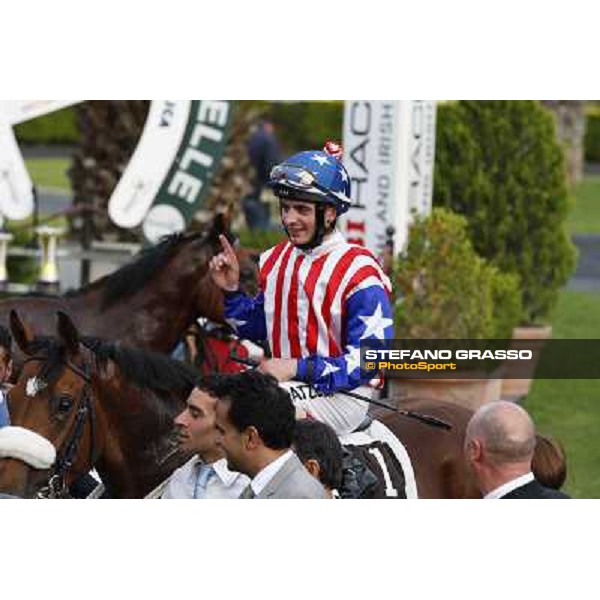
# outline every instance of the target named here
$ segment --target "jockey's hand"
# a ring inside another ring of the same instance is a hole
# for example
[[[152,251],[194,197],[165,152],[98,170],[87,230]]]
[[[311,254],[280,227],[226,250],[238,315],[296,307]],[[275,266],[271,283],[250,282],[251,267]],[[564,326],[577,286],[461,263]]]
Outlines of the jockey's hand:
[[[226,291],[237,291],[239,285],[240,273],[240,269],[238,260],[234,250],[224,235],[219,236],[223,249],[223,251],[215,256],[210,260],[209,267],[213,280],[217,286]]]
[[[258,370],[263,373],[271,375],[276,378],[280,382],[289,381],[295,377],[297,373],[297,359],[269,359],[260,363]]]

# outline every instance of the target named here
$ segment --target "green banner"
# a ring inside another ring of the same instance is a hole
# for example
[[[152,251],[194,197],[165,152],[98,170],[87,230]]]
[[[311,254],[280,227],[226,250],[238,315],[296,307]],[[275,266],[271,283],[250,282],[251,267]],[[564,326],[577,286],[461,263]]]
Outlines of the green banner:
[[[229,137],[234,111],[234,101],[218,101],[200,100],[192,102],[187,125],[176,157],[158,191],[151,207],[144,219],[143,226],[144,235],[151,242],[156,242],[161,236],[185,229],[195,213],[199,209],[209,189],[213,177],[218,170]]]

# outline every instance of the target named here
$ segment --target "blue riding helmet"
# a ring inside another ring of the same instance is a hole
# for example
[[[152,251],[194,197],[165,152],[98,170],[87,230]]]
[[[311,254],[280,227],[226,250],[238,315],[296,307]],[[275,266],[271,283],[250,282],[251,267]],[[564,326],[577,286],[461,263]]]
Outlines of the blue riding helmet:
[[[348,173],[340,160],[328,152],[319,150],[299,152],[271,170],[269,186],[273,188],[274,193],[281,198],[292,198],[300,200],[334,205],[338,215],[347,212],[351,204],[350,196],[351,192],[350,179]]]

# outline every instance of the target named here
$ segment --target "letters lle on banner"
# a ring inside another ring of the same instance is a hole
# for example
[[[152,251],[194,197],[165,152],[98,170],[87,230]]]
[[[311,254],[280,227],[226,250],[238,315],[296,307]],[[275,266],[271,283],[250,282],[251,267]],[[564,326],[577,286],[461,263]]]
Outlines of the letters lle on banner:
[[[180,148],[172,165],[156,196],[152,207],[144,219],[143,227],[144,235],[151,241],[155,241],[164,234],[183,230],[200,206],[210,186],[210,181],[218,169],[226,144],[232,120],[233,105],[232,101],[212,101],[203,100],[192,102],[189,118]]]

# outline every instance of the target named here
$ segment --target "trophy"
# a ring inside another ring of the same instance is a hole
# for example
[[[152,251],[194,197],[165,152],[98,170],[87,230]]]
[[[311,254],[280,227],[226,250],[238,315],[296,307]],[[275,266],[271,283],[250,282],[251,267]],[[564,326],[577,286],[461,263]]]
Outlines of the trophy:
[[[13,234],[6,232],[0,232],[0,291],[6,289],[8,285],[7,260],[8,245],[13,238]]]
[[[42,253],[41,258],[40,271],[37,283],[37,287],[39,291],[50,293],[59,293],[59,280],[57,254],[58,238],[66,232],[63,228],[49,226],[45,225],[36,228],[35,231],[38,236]]]

